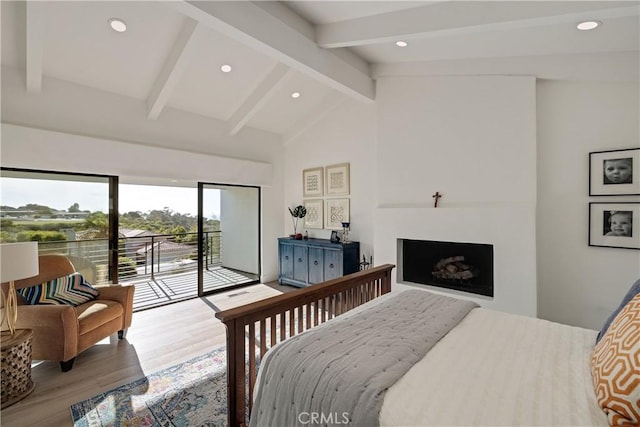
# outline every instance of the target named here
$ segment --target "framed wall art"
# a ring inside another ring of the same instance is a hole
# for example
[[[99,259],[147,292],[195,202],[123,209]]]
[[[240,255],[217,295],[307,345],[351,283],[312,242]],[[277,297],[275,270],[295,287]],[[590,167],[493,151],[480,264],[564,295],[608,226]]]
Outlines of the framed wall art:
[[[314,229],[323,229],[323,199],[314,199],[312,200],[305,200],[304,205],[307,210],[307,214],[304,218],[304,227]]]
[[[624,195],[640,195],[640,148],[632,148],[617,150],[593,152],[589,153],[589,196],[595,196]]]
[[[344,163],[327,166],[325,167],[326,195],[328,196],[343,195],[349,195],[350,189],[349,163]]]
[[[640,202],[623,202],[619,203],[601,202],[593,202],[589,204],[589,246],[595,246],[630,249],[640,249]]]
[[[325,228],[329,229],[342,230],[342,222],[350,222],[349,215],[349,199],[346,198],[342,199],[326,199],[326,221]]]
[[[324,171],[322,167],[317,167],[303,170],[303,197],[315,197],[323,195],[323,173]]]

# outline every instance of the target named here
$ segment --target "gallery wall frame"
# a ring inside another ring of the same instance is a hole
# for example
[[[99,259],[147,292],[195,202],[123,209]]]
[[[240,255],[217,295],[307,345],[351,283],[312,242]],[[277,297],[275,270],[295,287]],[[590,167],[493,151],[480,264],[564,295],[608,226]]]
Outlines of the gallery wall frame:
[[[304,205],[307,210],[307,214],[304,218],[304,227],[312,229],[322,229],[324,222],[324,214],[323,216],[324,206],[323,199],[313,199],[309,200],[304,200]]]
[[[591,202],[589,205],[589,246],[594,246],[614,248],[633,249],[640,250],[640,202]]]
[[[324,186],[323,182],[324,174],[324,167],[316,167],[316,168],[303,169],[303,197],[319,197],[323,196],[323,192]]]
[[[597,196],[640,195],[640,148],[627,148],[629,149],[589,152],[589,196]]]
[[[342,230],[342,222],[350,222],[350,202],[348,198],[341,198],[339,199],[327,199],[326,202],[325,217],[326,215],[325,229]]]
[[[349,195],[350,191],[350,163],[341,163],[339,164],[330,165],[325,167],[325,175],[326,195],[328,196]]]

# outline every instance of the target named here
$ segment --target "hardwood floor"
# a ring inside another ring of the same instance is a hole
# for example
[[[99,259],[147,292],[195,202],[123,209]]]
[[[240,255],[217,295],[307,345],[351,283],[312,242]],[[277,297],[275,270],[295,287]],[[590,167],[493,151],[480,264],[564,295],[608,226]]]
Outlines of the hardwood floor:
[[[62,373],[57,362],[42,362],[32,368],[32,377],[36,385],[35,390],[23,400],[0,411],[0,423],[5,427],[57,426],[66,427],[73,426],[70,410],[70,405],[110,389],[207,352],[225,344],[225,329],[223,324],[214,317],[216,312],[290,291],[296,288],[271,283],[248,286],[204,298],[199,298],[134,313],[132,325],[125,340],[118,340],[116,335],[102,341],[78,356],[71,371]]]

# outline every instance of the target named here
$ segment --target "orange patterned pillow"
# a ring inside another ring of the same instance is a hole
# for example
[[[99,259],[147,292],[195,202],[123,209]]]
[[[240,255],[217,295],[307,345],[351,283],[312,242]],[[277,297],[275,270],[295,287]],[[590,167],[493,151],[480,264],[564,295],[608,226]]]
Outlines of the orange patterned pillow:
[[[607,415],[609,422],[611,426],[640,426],[640,294],[638,294],[620,311],[603,337],[593,350],[591,360],[592,373],[596,396],[599,404]]]

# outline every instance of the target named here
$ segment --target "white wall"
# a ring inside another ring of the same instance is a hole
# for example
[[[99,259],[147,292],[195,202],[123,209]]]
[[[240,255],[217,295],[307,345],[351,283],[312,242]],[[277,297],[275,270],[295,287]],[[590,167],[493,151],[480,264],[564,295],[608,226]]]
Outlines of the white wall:
[[[633,282],[640,277],[640,251],[635,250],[595,247],[588,247],[588,203],[596,201],[640,201],[640,197],[588,197],[588,152],[640,147],[640,134],[639,88],[637,83],[586,83],[551,81],[539,81],[537,92],[538,128],[538,210],[537,215],[539,316],[546,319],[595,329],[599,329],[606,318],[617,305]]]
[[[236,187],[232,188],[225,188],[220,191],[220,200],[221,212],[220,221],[222,236],[221,263],[225,267],[256,274],[259,273],[258,251],[259,235],[259,226],[258,215],[260,203],[257,189],[249,187]]]
[[[252,161],[118,141],[31,128],[3,123],[1,130],[2,141],[0,149],[1,166],[8,167],[115,175],[127,177],[128,181],[140,179],[146,183],[161,185],[192,185],[199,181],[220,183],[262,186],[262,213],[268,225],[262,228],[262,280],[274,280],[277,276],[277,253],[264,245],[282,235],[281,221],[282,193],[276,189],[282,188],[282,164],[278,154],[274,152],[275,166],[267,162]],[[178,180],[179,184],[173,184],[171,180]]]
[[[379,206],[374,221],[376,262],[398,264],[397,238],[493,244],[494,248],[494,298],[468,296],[485,307],[532,316],[536,316],[536,263],[535,220],[536,190],[536,136],[535,81],[534,77],[386,77],[379,80],[377,88],[378,118],[377,198]],[[444,195],[434,210],[432,195],[437,191]],[[461,294],[442,289],[441,293]]]
[[[351,105],[320,121],[308,132],[293,140],[285,151],[285,207],[301,200],[301,172],[304,168],[341,161],[352,161],[352,179],[375,183],[375,194],[368,192],[369,186],[356,190],[352,185],[351,207],[365,215],[358,221],[373,225],[362,229],[353,221],[357,240],[375,243],[374,263],[396,262],[394,241],[399,237],[409,237],[402,228],[406,222],[414,235],[443,237],[448,232],[454,239],[485,240],[487,231],[504,224],[508,240],[497,250],[516,264],[496,262],[498,291],[511,293],[505,301],[520,301],[522,312],[534,314],[534,305],[540,317],[573,325],[597,329],[617,304],[632,282],[640,276],[640,252],[634,250],[588,247],[587,242],[588,202],[611,200],[638,201],[637,197],[588,197],[588,152],[601,150],[638,147],[640,139],[638,83],[537,81],[534,87],[527,78],[494,77],[493,81],[483,78],[428,77],[380,78],[376,106]],[[509,277],[519,276],[531,285],[524,289],[509,286]],[[433,210],[431,196],[436,190],[444,194],[438,209]],[[463,220],[459,217],[470,207],[484,214]],[[289,215],[282,212],[285,232],[290,229]],[[435,223],[435,230],[424,230],[419,223]],[[342,135],[349,135],[351,147],[343,147]],[[373,149],[368,141],[379,141]]]
[[[285,203],[282,209],[282,216],[285,235],[293,232],[291,217],[285,207],[302,204],[302,173],[304,169],[346,162],[350,163],[350,210],[351,231],[349,239],[360,242],[360,252],[368,257],[373,253],[373,211],[376,205],[375,171],[375,149],[377,136],[375,104],[364,104],[351,100],[347,100],[332,111],[323,119],[292,140],[286,147],[285,152],[284,185]],[[307,229],[310,237],[329,238],[331,230]],[[277,251],[277,242],[273,241],[273,248]],[[299,222],[297,230],[304,230]]]

